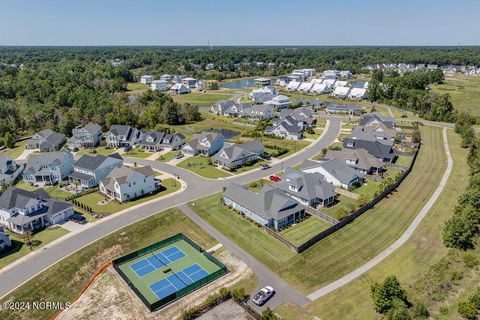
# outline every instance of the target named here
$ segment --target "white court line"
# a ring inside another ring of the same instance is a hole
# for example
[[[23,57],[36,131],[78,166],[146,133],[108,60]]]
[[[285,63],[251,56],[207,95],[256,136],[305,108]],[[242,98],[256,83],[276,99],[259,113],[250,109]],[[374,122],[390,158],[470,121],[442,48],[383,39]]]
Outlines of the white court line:
[[[191,283],[195,283],[195,281],[188,275],[182,270],[178,272],[182,272],[182,274],[183,274],[189,279],[193,282]]]
[[[165,278],[176,290],[176,291],[180,290],[171,282],[169,282],[171,281],[167,278],[169,277]]]
[[[154,270],[158,270],[149,260],[145,258],[144,260],[148,262],[149,264],[150,265],[146,265],[136,270],[134,269],[133,268],[131,263],[130,268],[138,275],[136,276],[142,277],[144,276],[139,276],[138,271],[139,271],[145,268],[150,266],[154,268]],[[137,263],[140,262],[139,260]],[[134,264],[136,264],[135,262]]]
[[[155,291],[149,286],[149,287],[153,293],[154,292],[157,296],[157,292],[164,290],[164,289],[169,287],[172,286],[176,289],[176,287],[172,285],[170,281],[168,282],[171,284],[168,284],[160,289],[159,289]],[[165,280],[169,281],[168,280],[168,279],[165,278]],[[153,284],[152,285],[156,284],[155,283]],[[162,281],[161,279],[160,281]],[[157,283],[159,282],[155,282]]]

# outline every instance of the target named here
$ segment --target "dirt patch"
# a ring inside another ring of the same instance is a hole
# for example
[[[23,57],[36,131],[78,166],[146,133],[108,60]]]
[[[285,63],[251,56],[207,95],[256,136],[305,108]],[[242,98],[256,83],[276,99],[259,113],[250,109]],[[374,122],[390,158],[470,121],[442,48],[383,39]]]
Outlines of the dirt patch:
[[[180,319],[183,311],[189,307],[198,305],[205,301],[207,297],[216,292],[221,288],[232,286],[241,281],[254,277],[253,271],[242,261],[236,257],[228,250],[224,250],[218,254],[218,259],[227,266],[230,272],[221,278],[156,312],[150,312],[112,267],[108,268],[70,308],[62,313],[58,318],[62,320],[85,319],[97,319],[101,320],[106,319]],[[226,312],[230,309],[228,305],[219,309],[219,312]],[[229,312],[237,312],[235,308]],[[208,319],[222,319],[220,318],[205,318]]]
[[[231,299],[217,306],[213,309],[198,318],[198,320],[223,320],[227,319],[244,320],[253,320],[254,318],[249,314],[239,305]]]

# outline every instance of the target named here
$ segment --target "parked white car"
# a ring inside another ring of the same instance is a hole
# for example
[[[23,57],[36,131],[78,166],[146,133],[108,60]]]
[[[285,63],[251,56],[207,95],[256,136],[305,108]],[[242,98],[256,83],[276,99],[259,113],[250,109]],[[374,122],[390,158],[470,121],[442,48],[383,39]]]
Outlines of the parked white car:
[[[258,305],[261,306],[267,302],[275,293],[275,291],[271,286],[267,286],[263,288],[257,293],[252,297],[253,302]]]

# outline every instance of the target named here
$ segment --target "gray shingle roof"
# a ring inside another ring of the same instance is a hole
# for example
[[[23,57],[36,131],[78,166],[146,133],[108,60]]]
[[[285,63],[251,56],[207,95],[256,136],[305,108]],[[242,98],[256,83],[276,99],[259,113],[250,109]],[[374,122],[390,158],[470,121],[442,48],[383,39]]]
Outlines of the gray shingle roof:
[[[43,199],[49,199],[50,197],[48,193],[42,189],[39,189],[35,191],[26,191],[26,190],[14,187],[9,187],[0,197],[0,208],[8,210],[14,208],[24,208],[27,203],[32,199],[40,198]]]
[[[375,138],[367,140],[361,139],[344,138],[344,148],[351,148],[348,146],[353,144],[353,148],[361,148],[366,149],[369,153],[377,158],[382,159],[390,159],[395,158],[396,154],[391,145],[386,143],[383,143],[379,140]]]
[[[73,162],[73,155],[66,151],[59,151],[57,152],[33,153],[28,158],[26,166],[26,172],[30,172],[30,173],[34,174],[40,171],[44,167],[50,165],[55,165],[60,166],[64,162],[66,158],[71,158]]]
[[[339,159],[345,162],[348,160],[355,161],[355,164],[347,164],[349,166],[365,170],[369,170],[372,168],[381,168],[384,166],[383,161],[368,153],[366,149],[361,148],[355,149],[344,148],[341,150],[328,150],[324,157],[327,159]]]
[[[344,162],[338,159],[330,159],[325,161],[321,161],[305,160],[302,164],[302,170],[309,169],[307,168],[322,167],[330,174],[343,184],[349,184],[353,180],[357,179],[358,177],[362,178],[362,175],[354,169],[349,166]]]
[[[302,198],[309,200],[309,201],[316,198],[327,199],[335,196],[335,187],[326,181],[324,176],[319,173],[305,173],[290,167],[286,169],[281,181],[278,185],[278,187],[288,193],[293,194]],[[296,191],[291,190],[289,187],[291,185],[295,186]]]
[[[359,121],[359,125],[362,126],[366,125],[372,121],[376,120],[381,122],[385,124],[387,127],[392,128],[394,127],[396,122],[394,118],[386,117],[376,113],[368,113],[370,114],[365,114],[360,117]]]

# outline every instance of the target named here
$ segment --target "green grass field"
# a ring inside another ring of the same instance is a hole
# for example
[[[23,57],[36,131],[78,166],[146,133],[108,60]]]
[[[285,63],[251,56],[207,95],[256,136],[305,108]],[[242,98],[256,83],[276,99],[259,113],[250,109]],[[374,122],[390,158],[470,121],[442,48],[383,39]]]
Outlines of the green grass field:
[[[112,148],[100,147],[96,147],[98,148],[90,149],[92,148],[83,149],[77,152],[76,154],[77,156],[84,155],[89,155],[94,156],[98,154],[98,155],[102,155],[106,156],[111,154],[117,151],[116,149]]]
[[[398,157],[396,163],[398,165],[406,167],[410,166],[411,163],[413,159],[414,158],[410,157],[401,155],[399,156]]]
[[[217,243],[213,238],[202,230],[182,213],[175,209],[170,209],[128,226],[99,240],[76,252],[65,259],[47,269],[2,299],[1,302],[11,301],[71,301],[76,297],[99,268],[109,261],[178,233],[183,233],[203,248],[210,248]],[[50,319],[57,310],[0,310],[0,318],[4,320],[15,320]],[[256,282],[252,286],[248,290],[255,288]]]
[[[296,245],[302,244],[324,230],[328,229],[332,225],[328,223],[315,216],[310,216],[309,218],[303,221],[280,232],[281,235],[291,242]]]
[[[432,91],[441,94],[449,94],[452,102],[455,108],[460,111],[464,111],[474,116],[479,117],[480,115],[480,77],[460,75],[456,75],[453,77],[446,77],[445,84],[436,85],[432,86]]]
[[[179,95],[172,95],[173,100],[180,103],[186,103],[199,106],[211,105],[215,103],[220,100],[227,100],[231,98],[233,94],[217,92],[208,92],[206,93],[194,93]]]
[[[63,200],[73,194],[69,192],[61,189],[57,186],[36,187],[31,186],[29,183],[25,183],[24,181],[20,181],[14,186],[28,191],[34,191],[40,189],[44,189],[52,198],[56,198],[62,200]]]
[[[251,224],[245,226],[237,219],[242,219],[220,205],[219,196],[206,198],[196,202],[194,209],[211,224],[254,256],[267,266],[304,293],[309,293],[353,270],[372,258],[396,240],[405,230],[432,194],[437,186],[446,167],[446,158],[443,148],[440,128],[422,127],[422,136],[424,143],[419,153],[416,164],[410,174],[395,192],[383,200],[373,208],[350,224],[326,238],[302,253],[295,255],[289,254],[288,250],[282,250],[280,244],[267,238],[261,239],[266,236]]]
[[[0,156],[3,155],[7,155],[14,159],[18,158],[23,152],[25,149],[25,147],[26,143],[30,140],[27,140],[29,139],[17,142],[16,141],[15,148],[11,149],[5,149],[0,151]]]
[[[158,158],[157,157],[157,161],[163,162],[167,162],[175,158],[175,155],[179,152],[177,151],[170,151],[162,155]]]
[[[366,180],[364,184],[352,191],[358,194],[363,195],[369,199],[373,199],[375,194],[379,189],[381,185],[381,183],[376,181],[370,180]]]
[[[231,174],[224,171],[218,169],[214,166],[210,164],[210,158],[201,156],[197,156],[188,158],[177,164],[177,166],[188,170],[203,177],[212,179],[216,179],[231,176]]]
[[[437,201],[408,242],[389,257],[371,270],[352,282],[303,308],[291,305],[284,305],[276,310],[280,315],[286,319],[311,318],[315,315],[322,319],[376,319],[377,317],[372,307],[370,296],[370,284],[381,281],[387,276],[393,274],[397,276],[409,295],[417,296],[414,285],[416,281],[420,279],[428,268],[447,253],[447,249],[443,246],[441,233],[443,224],[453,214],[457,199],[465,189],[468,182],[467,150],[460,147],[461,139],[450,129],[448,135],[450,149],[454,162],[453,170],[444,190]],[[439,315],[437,305],[437,313],[431,314],[432,319],[448,319]],[[467,279],[470,283],[474,283],[475,279]],[[427,305],[431,312],[433,307]]]
[[[118,267],[127,277],[146,299],[151,304],[158,301],[159,299],[149,287],[152,284],[166,278],[172,274],[172,272],[164,272],[168,269],[172,269],[176,273],[195,264],[197,264],[210,274],[220,270],[220,267],[208,259],[200,252],[184,240],[182,239],[158,249],[151,253],[146,254],[120,264]],[[145,259],[169,249],[175,247],[183,252],[185,256],[163,267],[141,277],[138,276],[131,266]]]
[[[78,198],[76,200],[92,208],[93,212],[98,213],[105,215],[113,214],[131,207],[169,194],[174,192],[180,189],[181,185],[172,178],[162,180],[161,185],[163,187],[160,192],[157,192],[151,195],[121,204],[115,201],[110,201],[105,204],[100,204],[98,203],[106,197],[99,192],[95,192]]]
[[[20,258],[30,253],[30,248],[25,244],[25,240],[19,235],[11,233],[10,237],[13,247],[8,251],[0,254],[0,269]],[[36,250],[59,238],[65,235],[69,232],[61,227],[53,229],[46,229],[34,234],[31,239],[40,241],[39,245],[31,249]]]
[[[135,148],[125,153],[125,156],[128,157],[139,158],[144,159],[152,155],[152,152],[147,152],[137,148]]]

